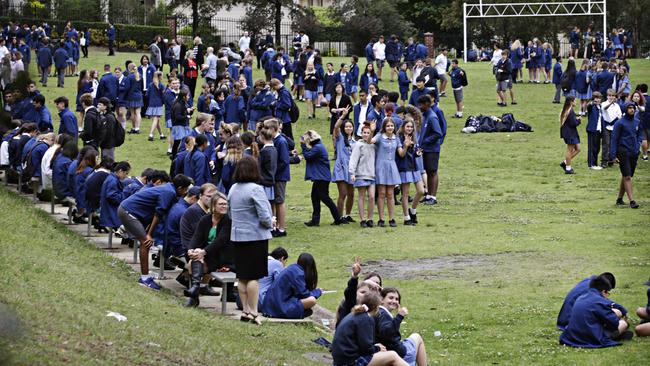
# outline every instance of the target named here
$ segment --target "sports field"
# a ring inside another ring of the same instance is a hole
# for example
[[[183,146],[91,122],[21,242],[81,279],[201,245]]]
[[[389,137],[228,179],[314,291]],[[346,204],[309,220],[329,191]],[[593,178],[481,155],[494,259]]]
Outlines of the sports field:
[[[632,311],[647,302],[643,283],[650,275],[650,164],[640,161],[633,183],[640,210],[614,206],[620,175],[617,167],[598,172],[587,170],[585,125],[579,128],[584,146],[573,165],[577,175],[565,175],[559,165],[566,147],[559,136],[559,105],[552,103],[554,85],[516,84],[517,106],[497,107],[491,66],[486,63],[461,65],[468,74],[469,86],[465,88],[465,115],[510,113],[533,127],[533,133],[460,134],[465,121],[451,118],[455,109],[453,97],[442,98],[441,105],[450,126],[441,152],[439,205],[418,207],[418,227],[401,226],[401,209],[396,209],[397,228],[362,229],[356,224],[330,227],[326,209],[319,228],[307,228],[302,223],[311,217],[310,183],[304,181],[304,163],[292,166],[292,180],[287,187],[288,237],[272,240],[269,245],[286,247],[292,263],[301,252],[311,252],[317,260],[320,287],[338,292],[321,296],[319,304],[333,311],[341,299],[353,258],[360,255],[364,268],[377,270],[384,276],[384,285],[398,287],[410,314],[402,325],[403,337],[414,331],[423,335],[431,364],[539,364],[644,365],[650,355],[650,339],[635,339],[617,348],[601,350],[578,350],[559,346],[555,320],[565,293],[582,278],[605,271],[614,272],[618,284],[610,297]],[[10,344],[0,328],[0,365],[5,361],[21,365],[66,364],[84,365],[99,364],[149,365],[186,364],[250,365],[310,365],[303,353],[325,351],[310,341],[325,334],[309,326],[264,324],[261,328],[235,322],[210,312],[181,308],[181,301],[166,291],[159,293],[138,286],[134,272],[33,208],[31,204],[0,187],[0,315],[4,304],[23,320],[22,337]],[[143,119],[142,135],[128,135],[125,145],[117,150],[116,160],[128,159],[137,175],[144,167],[169,168],[165,142],[146,140],[150,120]],[[104,63],[123,66],[126,59],[139,60],[140,55],[119,53],[108,59],[104,50],[91,49],[91,58],[82,60],[82,68],[102,68]],[[65,90],[51,86],[41,89],[58,128],[58,118],[52,99],[62,94],[74,101],[76,94],[76,78],[66,78]],[[329,123],[325,109],[319,109],[316,120],[302,119],[293,126],[295,136],[313,128],[326,137]],[[650,61],[632,59],[630,79],[633,85],[650,81]],[[129,317],[125,324],[105,317],[107,311],[117,311]],[[397,90],[385,72],[381,89]],[[335,65],[349,60],[341,58],[324,58]],[[329,193],[336,199],[336,187],[332,185]],[[638,324],[638,317],[631,316],[632,325]],[[264,75],[255,69],[255,78]],[[306,118],[304,103],[299,104]],[[325,138],[330,153],[332,144]]]

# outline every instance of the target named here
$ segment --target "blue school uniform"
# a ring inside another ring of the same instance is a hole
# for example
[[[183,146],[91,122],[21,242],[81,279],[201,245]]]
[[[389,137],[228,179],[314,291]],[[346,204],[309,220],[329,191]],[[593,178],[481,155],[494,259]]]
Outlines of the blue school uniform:
[[[569,323],[570,318],[573,307],[577,299],[584,294],[589,290],[589,283],[597,276],[593,275],[589,277],[584,279],[574,286],[569,292],[565,298],[559,313],[556,324],[558,329],[564,330]]]
[[[409,63],[413,63],[416,59],[416,45],[417,44],[413,43],[409,45],[404,49],[404,61]]]
[[[601,295],[597,289],[590,288],[587,292],[579,297],[574,304],[568,325],[560,337],[560,343],[568,346],[582,348],[603,348],[621,345],[621,343],[614,341],[610,336],[618,330],[619,319],[612,310],[612,302]]]
[[[37,55],[37,66],[45,68],[45,67],[49,67],[52,65],[53,61],[53,55],[51,49],[48,47],[43,47],[38,50]]]
[[[98,88],[96,96],[96,101],[102,97],[106,97],[115,105],[117,105],[118,93],[118,78],[113,74],[108,72],[102,76],[99,82]]]
[[[561,83],[561,78],[563,73],[562,68],[562,66],[560,62],[556,62],[553,68],[552,83],[555,85],[560,85]]]
[[[348,139],[346,146],[345,138],[343,134],[339,134],[337,138],[335,143],[336,157],[336,161],[334,165],[332,181],[335,182],[343,181],[349,184],[353,184],[350,178],[349,169],[349,162],[353,146],[357,142],[353,139]]]
[[[359,130],[359,124],[360,119],[359,119],[361,112],[361,103],[357,102],[353,107],[354,134],[358,134]],[[370,106],[370,101],[367,101],[366,115],[366,119],[364,120],[368,120],[368,116],[371,110],[373,110],[372,106]]]
[[[167,128],[171,128],[172,124],[171,123],[171,112],[172,108],[171,108],[173,103],[177,97],[177,93],[175,93],[172,89],[168,88],[164,90],[163,97],[163,101],[165,108],[165,116],[166,126]]]
[[[25,112],[22,118],[24,122],[25,121],[33,122],[37,124],[40,131],[53,131],[53,126],[51,116],[49,111],[46,106],[43,106],[38,109],[31,105]]]
[[[375,134],[378,134],[381,129],[382,124],[385,117],[385,113],[383,109],[381,109],[378,111],[373,108],[369,107],[369,110],[367,116],[366,121],[375,121],[376,123]]]
[[[73,188],[73,192],[77,206],[78,208],[89,209],[88,204],[86,200],[86,194],[87,188],[85,182],[88,177],[94,170],[93,168],[89,167],[84,168],[80,173],[76,173],[77,165],[74,165],[75,170],[73,178],[74,183]],[[71,169],[73,166],[71,163]]]
[[[409,104],[417,107],[418,105],[418,99],[422,96],[427,95],[427,91],[426,87],[422,89],[417,89],[417,88],[412,90],[411,95],[409,99]]]
[[[565,143],[569,145],[572,144],[579,144],[580,140],[578,132],[577,127],[581,122],[576,118],[575,113],[572,109],[568,115],[561,127],[560,137],[564,139]]]
[[[128,74],[128,88],[125,93],[126,105],[129,108],[141,108],[143,105],[143,98],[141,85],[141,81],[136,80],[135,74]]]
[[[396,154],[396,162],[402,184],[407,183],[418,183],[421,179],[420,169],[417,164],[417,156],[416,152],[418,147],[416,144],[407,149],[404,157],[402,157],[398,154]],[[404,146],[405,136],[399,136],[402,146]]]
[[[163,116],[163,95],[165,90],[165,86],[161,83],[158,84],[158,87],[155,86],[153,82],[150,82],[147,88],[146,96],[148,100],[148,105],[147,109],[146,114],[150,116]]]
[[[293,101],[291,94],[287,88],[283,86],[278,92],[278,99],[276,103],[276,118],[280,119],[284,123],[291,123],[291,118],[289,114]]]
[[[398,81],[400,96],[400,100],[404,101],[408,100],[408,94],[411,82],[408,77],[406,71],[402,70],[400,70],[398,74]]]
[[[510,52],[510,56],[509,56],[511,61],[513,70],[517,70],[522,68],[522,59],[523,55],[521,50],[522,49],[518,48],[513,51]]]
[[[639,128],[640,121],[637,114],[633,119],[629,118],[625,112],[622,117],[617,120],[614,125],[611,136],[610,157],[611,161],[615,159],[618,153],[622,153],[632,157],[638,156],[641,143],[643,139],[643,134],[642,129]],[[621,109],[625,111],[625,107]]]
[[[259,308],[262,310],[265,296],[272,283],[276,280],[278,276],[284,269],[282,262],[268,255],[268,264],[267,262],[268,275],[259,280],[259,294],[258,298]]]
[[[604,127],[602,119],[601,108],[599,104],[594,103],[587,106],[587,111],[588,121],[586,127],[586,131],[589,133],[600,133]]]
[[[60,47],[54,52],[53,58],[56,69],[65,69],[67,66],[68,53],[67,52],[64,48]]]
[[[228,196],[229,190],[233,183],[233,177],[236,166],[236,164],[229,162],[224,162],[220,174],[220,178],[218,186],[217,185],[218,190]]]
[[[552,66],[552,61],[553,59],[552,54],[552,50],[549,48],[548,48],[544,51],[545,53],[545,70],[547,71],[551,70]]]
[[[122,225],[117,214],[117,210],[124,197],[124,186],[115,173],[112,173],[107,176],[102,185],[100,200],[100,217],[99,222],[100,226],[113,228],[117,228]]]
[[[248,107],[249,121],[248,125],[248,129],[254,131],[255,129],[255,124],[264,117],[271,116],[272,114],[271,108],[275,102],[275,98],[272,93],[268,89],[264,89],[257,93],[254,97],[249,99]]]
[[[22,56],[22,60],[26,67],[25,68],[26,70],[28,65],[31,61],[31,54],[30,47],[26,44],[18,46],[18,49]]]
[[[76,111],[80,112],[84,111],[84,109],[81,104],[80,102],[80,98],[82,94],[88,93],[92,93],[93,87],[92,83],[89,81],[83,81],[81,87],[78,91],[76,95],[76,102],[75,100],[76,107]]]
[[[140,190],[145,186],[139,179],[135,178],[128,183],[125,182],[123,192],[123,200],[127,199],[128,198],[139,191]]]
[[[370,361],[374,353],[379,352],[379,347],[375,345],[375,331],[376,327],[374,318],[366,312],[358,314],[351,313],[345,316],[338,324],[332,342],[331,349],[334,365],[367,365]]]
[[[165,221],[166,239],[166,245],[171,250],[171,254],[175,256],[183,256],[185,253],[185,249],[181,243],[180,228],[180,222],[183,215],[186,212],[190,205],[185,199],[179,199],[171,208]]]
[[[150,223],[156,214],[159,218],[164,218],[171,207],[176,201],[176,189],[173,183],[167,183],[162,185],[140,190],[136,193],[123,201],[120,206],[131,215],[140,221],[144,224]]]
[[[68,184],[68,170],[71,163],[73,163],[71,159],[61,154],[59,154],[53,162],[52,165],[52,182],[53,190],[57,198],[62,199],[66,197],[72,197],[73,194]]]
[[[367,92],[370,84],[374,84],[378,86],[378,77],[374,74],[370,74],[364,73],[364,74],[360,76],[359,86],[360,90],[366,91]]]
[[[206,103],[206,99],[207,99],[205,94],[200,94],[197,100],[196,110],[199,112],[204,113],[208,113],[209,111],[208,106],[209,108],[209,103],[210,102]]]
[[[271,61],[271,78],[275,78],[279,80],[280,80],[280,82],[284,83],[285,79],[285,75],[281,74],[284,69],[284,65],[278,60],[274,60],[276,61]]]
[[[237,63],[233,62],[232,62],[228,65],[227,70],[227,71],[231,77],[235,80],[238,80],[240,71],[239,70],[239,66]]]
[[[71,42],[72,50],[72,59],[75,65],[79,63],[78,62],[80,57],[80,47],[78,42],[73,41]]]
[[[378,185],[396,185],[401,184],[401,178],[396,163],[396,155],[397,149],[402,147],[401,141],[394,135],[390,138],[383,134],[378,135],[375,143],[377,147],[375,161],[375,183]]]
[[[242,70],[242,74],[244,75],[248,86],[251,87],[253,86],[253,72],[251,67],[247,65],[245,66],[244,66]]]
[[[226,123],[236,123],[240,125],[246,120],[246,104],[244,98],[241,96],[230,95],[225,99],[224,103],[225,115],[224,113]]]
[[[425,45],[421,43],[418,43],[416,46],[416,59],[420,59],[424,60],[427,57],[428,53],[428,47]]]
[[[462,88],[462,77],[461,72],[465,73],[464,72],[460,67],[455,67],[457,68],[452,68],[450,72],[450,76],[452,87],[452,89],[457,89]]]
[[[117,105],[120,107],[128,107],[128,102],[127,98],[129,91],[131,87],[129,77],[123,75],[120,80],[118,79],[117,87],[118,85],[117,94]]]
[[[304,157],[306,161],[305,176],[305,180],[316,181],[331,181],[331,177],[328,153],[326,148],[322,141],[317,141],[311,148],[307,148],[306,144],[302,143],[301,145]]]
[[[375,336],[376,342],[382,344],[390,351],[394,351],[410,366],[415,366],[417,351],[415,344],[410,338],[403,341],[400,332],[400,325],[404,318],[402,315],[393,316],[385,307],[380,306],[376,319],[376,332]]]
[[[364,52],[365,50],[365,56],[368,64],[373,63],[375,60],[372,41],[371,43],[370,41],[366,46]]]
[[[585,100],[591,99],[591,95],[587,78],[587,70],[581,70],[576,73],[576,76],[574,81],[575,89],[577,94],[577,98]]]
[[[74,137],[76,139],[78,135],[78,124],[77,119],[74,113],[67,108],[66,107],[63,111],[59,112],[60,121],[59,131],[58,129],[58,134],[67,134]]]
[[[185,156],[183,164],[183,173],[189,177],[193,178],[195,185],[199,186],[206,183],[210,182],[210,169],[208,164],[208,160],[203,152],[196,148]]]
[[[277,168],[275,176],[275,182],[286,182],[290,181],[290,169],[289,150],[288,143],[284,136],[279,134],[273,138],[273,144],[277,151]]]
[[[302,319],[304,316],[304,307],[300,300],[312,296],[316,298],[320,297],[322,293],[320,289],[309,290],[306,286],[304,270],[299,264],[291,264],[285,269],[281,271],[266,293],[263,303],[260,309],[263,314],[276,318],[297,319]]]
[[[350,75],[349,80],[351,86],[351,90],[350,94],[355,93],[358,91],[359,76],[360,72],[358,64],[354,63],[350,65],[350,69],[349,74]]]
[[[34,172],[33,177],[41,177],[42,172],[41,165],[41,161],[45,153],[50,147],[46,143],[41,141],[34,144],[32,149],[31,158],[31,163],[35,168]]]
[[[423,113],[423,118],[421,132],[418,136],[418,144],[424,152],[431,152],[435,153],[440,151],[440,145],[442,141],[443,135],[437,115],[430,108],[427,112]]]

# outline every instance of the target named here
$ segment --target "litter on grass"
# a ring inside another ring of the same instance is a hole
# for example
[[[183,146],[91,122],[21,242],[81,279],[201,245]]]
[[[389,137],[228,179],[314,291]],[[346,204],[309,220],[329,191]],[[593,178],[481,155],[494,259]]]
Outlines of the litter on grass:
[[[107,317],[112,317],[119,321],[120,322],[125,321],[123,322],[127,321],[127,317],[119,313],[110,311],[107,311]]]

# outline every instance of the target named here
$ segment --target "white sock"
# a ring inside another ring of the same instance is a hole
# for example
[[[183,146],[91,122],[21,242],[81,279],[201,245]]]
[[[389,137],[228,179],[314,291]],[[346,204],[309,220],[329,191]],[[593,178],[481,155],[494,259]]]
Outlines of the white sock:
[[[565,171],[570,171],[572,169],[570,165],[567,165],[565,169],[567,170]]]
[[[155,137],[151,134],[148,136],[151,138]]]
[[[404,221],[409,221],[411,219],[409,215],[405,215],[404,217]]]
[[[209,286],[207,285],[209,284],[202,283],[201,282],[200,287],[206,288],[205,287]]]
[[[148,279],[149,278],[151,277],[148,275],[141,275],[140,278],[143,282],[144,281]]]
[[[413,208],[410,208],[409,211],[410,214],[417,214],[417,210]]]
[[[435,200],[437,200],[436,196],[430,196]]]

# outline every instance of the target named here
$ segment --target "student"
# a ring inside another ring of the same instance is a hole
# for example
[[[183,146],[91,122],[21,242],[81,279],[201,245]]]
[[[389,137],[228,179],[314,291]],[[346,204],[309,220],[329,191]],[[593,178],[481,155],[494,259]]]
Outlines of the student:
[[[278,79],[271,79],[269,85],[277,94],[277,99],[275,111],[275,115],[282,125],[281,129],[286,136],[293,140],[291,117],[289,112],[293,104],[291,93]]]
[[[165,140],[166,138],[162,131],[160,124],[160,119],[163,115],[163,97],[165,90],[165,86],[162,82],[163,73],[157,70],[153,75],[152,80],[147,87],[146,96],[148,101],[147,104],[146,116],[152,119],[152,123],[147,141],[153,141],[154,139],[153,133],[156,129],[158,131],[160,140]]]
[[[413,90],[409,99],[409,104],[415,106],[417,106],[418,102],[418,99],[422,96],[426,95],[428,90],[426,89],[425,85],[426,81],[424,76],[418,76],[415,81],[415,87]]]
[[[435,70],[440,80],[440,86],[439,93],[440,97],[446,96],[446,90],[445,92],[446,86],[448,81],[446,76],[447,72],[448,61],[447,56],[448,51],[447,48],[443,47],[440,52],[440,54],[436,57],[435,62]]]
[[[323,91],[325,99],[328,103],[332,100],[331,99],[335,94],[335,87],[338,82],[337,77],[336,79],[336,74],[333,69],[333,63],[327,63],[326,66],[327,70],[323,78]],[[344,94],[344,88],[342,92]]]
[[[366,120],[370,123],[374,123],[376,129],[375,133],[380,130],[385,117],[385,113],[384,108],[385,104],[385,100],[382,96],[376,95],[371,96],[371,102],[372,108],[367,115]]]
[[[467,85],[467,77],[464,70],[459,67],[457,59],[453,59],[451,63],[451,69],[449,73],[451,80],[452,87],[455,101],[456,105],[456,112],[453,117],[456,118],[463,118],[463,111],[464,107],[463,102],[463,84]],[[513,83],[517,81],[514,78]],[[513,75],[515,72],[513,70]]]
[[[89,212],[92,213],[86,199],[86,194],[87,188],[85,183],[87,179],[93,172],[97,163],[98,151],[92,148],[84,152],[84,156],[80,154],[77,165],[70,164],[68,173],[72,180],[72,191],[75,198],[77,209],[77,219],[87,215]]]
[[[114,231],[122,225],[117,214],[117,210],[123,199],[124,181],[128,178],[131,167],[129,163],[125,161],[116,163],[113,167],[112,172],[104,181],[101,188],[99,218],[99,226],[107,228],[112,228]]]
[[[285,225],[286,223],[286,214],[285,195],[287,182],[290,181],[290,151],[287,140],[281,133],[279,125],[281,122],[276,119],[269,119],[264,122],[264,127],[269,129],[273,136],[273,144],[277,151],[277,167],[275,177],[273,208],[273,212],[277,219],[276,227],[272,232],[273,237],[282,237],[287,236]]]
[[[277,247],[269,254],[267,260],[268,275],[259,280],[259,291],[258,300],[260,309],[264,309],[264,300],[269,289],[273,283],[277,280],[279,275],[285,268],[289,256],[286,250],[282,247]],[[237,305],[240,310],[241,308],[241,302],[237,296]]]
[[[112,170],[115,163],[113,159],[109,157],[103,157],[97,167],[88,177],[85,182],[85,199],[90,220],[94,228],[101,233],[108,231],[99,225],[97,214],[100,208],[102,187],[104,182],[111,173]]]
[[[580,113],[577,115],[581,116],[586,115],[586,110],[587,104],[591,98],[592,93],[589,86],[590,85],[589,74],[589,60],[583,60],[579,71],[577,71],[574,84],[576,93],[576,98],[580,99]]]
[[[358,189],[358,209],[360,217],[360,224],[362,228],[370,227],[374,227],[373,217],[375,190],[375,164],[376,146],[372,140],[372,129],[370,123],[364,123],[361,127],[361,140],[354,144],[349,162],[349,171],[350,179],[353,183],[354,187]],[[368,207],[367,216],[364,208],[366,197],[368,198]]]
[[[398,83],[400,95],[400,99],[403,107],[408,99],[408,95],[409,87],[411,83],[409,79],[407,74],[408,66],[406,62],[400,64],[400,69],[398,75]]]
[[[618,72],[616,76],[615,81],[617,96],[621,101],[627,98],[630,92],[631,88],[627,71],[627,69],[624,65],[618,68]]]
[[[377,72],[378,80],[381,80],[382,72],[386,58],[386,46],[383,35],[381,35],[376,43],[373,44],[372,49],[373,53],[377,66]]]
[[[98,129],[97,134],[99,137],[98,147],[101,148],[101,157],[108,156],[114,159],[115,149],[117,147],[116,140],[118,132],[124,134],[124,131],[119,124],[114,114],[111,110],[110,103],[107,98],[102,97],[97,104],[97,109],[99,113],[99,117],[98,120],[102,127]]]
[[[352,106],[351,99],[345,93],[344,85],[340,83],[336,83],[333,92],[332,96],[329,101],[330,121],[330,134],[333,134],[335,127],[336,122],[341,118],[347,119],[350,109]]]
[[[604,124],[604,128],[602,130],[602,142],[601,167],[606,168],[613,165],[613,159],[610,161],[611,141],[611,137],[615,122],[622,117],[622,112],[616,96],[615,90],[610,88],[606,91],[607,100],[601,103],[602,120]],[[600,82],[600,75],[599,80]]]
[[[301,146],[303,155],[306,161],[305,180],[312,180],[311,198],[313,211],[311,220],[304,223],[307,227],[319,226],[320,220],[320,202],[324,203],[329,209],[334,220],[333,225],[339,225],[347,222],[341,219],[338,209],[332,200],[329,195],[329,185],[331,177],[328,154],[319,134],[316,131],[310,130],[301,136]]]
[[[622,176],[616,205],[625,205],[622,195],[626,194],[630,202],[630,207],[634,209],[639,207],[633,197],[632,179],[636,168],[642,136],[642,132],[639,126],[639,119],[635,117],[636,110],[634,104],[628,102],[624,104],[625,113],[614,125],[611,138],[610,161],[618,162]]]
[[[598,277],[591,280],[588,291],[577,299],[572,309],[569,323],[560,337],[560,344],[580,348],[602,348],[622,345],[614,339],[632,339],[633,333],[628,331],[628,323],[622,319],[623,315],[618,309],[612,307],[612,301],[608,300],[612,285],[604,278]]]
[[[45,98],[42,94],[38,94],[33,97],[31,102],[31,106],[28,107],[27,110],[22,117],[22,121],[27,121],[35,123],[38,127],[38,130],[42,132],[51,131],[53,130],[51,115],[45,103]]]
[[[60,123],[59,127],[58,134],[66,134],[72,136],[76,142],[78,135],[78,124],[77,119],[74,113],[68,109],[69,105],[69,102],[67,98],[62,96],[55,99],[54,102],[58,111],[59,111]]]
[[[641,319],[641,323],[635,327],[635,331],[638,337],[650,336],[650,288],[648,288],[647,293],[648,302],[645,308],[639,307],[636,311],[637,316]],[[643,284],[650,287],[650,279]]]
[[[575,97],[569,96],[565,98],[565,102],[562,111],[560,115],[561,135],[567,147],[565,154],[565,159],[559,164],[564,170],[566,174],[575,174],[575,173],[571,166],[572,161],[580,151],[580,140],[577,128],[580,124],[580,118],[576,116],[573,110],[575,103]]]
[[[347,223],[356,222],[350,215],[354,201],[354,183],[350,177],[349,166],[350,158],[353,148],[356,143],[354,136],[354,125],[346,116],[342,116],[337,121],[334,127],[334,141],[336,161],[334,167],[332,181],[336,182],[339,194],[337,202],[337,208],[342,217]]]
[[[227,139],[224,145],[227,149],[225,157],[223,159],[223,166],[221,171],[218,189],[227,195],[233,183],[233,177],[237,164],[243,158],[243,144],[240,137],[234,133],[233,135]]]
[[[588,103],[587,108],[586,107],[588,122],[586,128],[588,139],[588,167],[592,170],[600,170],[604,169],[598,164],[598,155],[600,151],[603,126],[601,107],[602,95],[597,90],[592,95],[592,101]]]
[[[236,83],[233,89],[233,93],[226,98],[224,104],[225,109],[225,113],[224,117],[226,123],[236,123],[240,126],[245,122],[246,118],[246,103],[243,96],[241,96],[241,88],[240,84]]]
[[[409,314],[407,308],[401,306],[401,295],[398,289],[390,287],[381,290],[382,304],[379,308],[376,320],[376,341],[385,346],[387,350],[395,351],[401,358],[411,366],[423,366],[427,365],[427,360],[426,351],[423,339],[418,333],[413,333],[403,341],[400,332],[400,326],[403,320]],[[392,313],[396,311],[398,314],[394,317]]]
[[[210,166],[209,168],[208,159],[203,152],[208,147],[208,138],[204,135],[199,135],[195,137],[195,143],[193,148],[185,156],[183,164],[183,173],[194,180],[195,185],[200,186],[211,181]]]
[[[305,98],[307,103],[307,107],[308,119],[312,119],[315,118],[315,108],[318,101],[318,76],[315,69],[313,62],[308,62],[306,68],[304,76],[305,92]]]
[[[377,202],[379,214],[378,227],[385,227],[384,214],[384,200],[387,200],[390,227],[397,227],[394,217],[394,207],[395,203],[394,196],[394,186],[401,184],[401,178],[395,160],[396,152],[401,157],[405,156],[405,151],[402,147],[401,141],[396,137],[395,130],[395,124],[392,118],[387,118],[382,122],[380,133],[373,137],[371,142],[377,145],[377,149],[375,161],[375,180],[378,187],[378,197]]]
[[[423,203],[430,205],[437,204],[437,197],[435,196],[437,175],[440,153],[440,146],[443,141],[443,133],[438,117],[431,107],[431,98],[427,95],[423,95],[417,100],[418,107],[422,113],[422,124],[421,131],[418,135],[418,144],[422,151],[424,169],[427,175],[427,180],[426,184],[427,192]]]
[[[495,68],[495,75],[497,82],[497,87],[496,89],[499,100],[500,101],[496,104],[502,107],[507,106],[505,92],[508,88],[511,81],[512,66],[508,57],[508,51],[501,51],[501,59],[496,63]]]
[[[509,56],[512,64],[512,72],[511,77],[513,84],[518,82],[517,78],[522,68],[522,63],[523,55],[522,48],[520,40],[517,39],[511,44]],[[523,82],[523,80],[518,81]]]
[[[352,309],[351,313],[341,320],[340,324],[337,328],[332,342],[331,349],[334,365],[367,365],[372,366],[395,365],[409,365],[394,351],[387,351],[384,346],[375,342],[374,332],[375,328],[375,322],[374,318],[378,312],[381,299],[377,293],[366,293],[360,300],[359,304]]]
[[[189,127],[189,120],[188,116],[194,112],[194,107],[189,107],[190,96],[188,92],[184,90],[181,90],[172,105],[171,110],[171,115],[172,127],[171,136],[173,143],[171,154],[173,158],[177,153],[183,138],[191,134],[191,130]]]
[[[254,83],[254,94],[249,98],[248,109],[248,124],[247,129],[250,131],[255,131],[257,123],[266,117],[271,116],[272,114],[271,108],[275,103],[275,98],[270,90],[270,88],[264,80],[260,79]]]
[[[141,275],[138,281],[141,285],[160,291],[160,287],[149,274],[148,252],[153,244],[152,234],[157,225],[165,217],[177,198],[185,196],[192,182],[189,177],[182,175],[178,175],[173,179],[173,183],[166,183],[146,189],[141,190],[123,201],[118,208],[118,216],[128,233],[140,241],[140,263]],[[148,230],[144,229],[148,224]]]
[[[354,102],[357,103],[357,96],[359,80],[359,75],[358,56],[354,55],[351,58],[350,68],[349,73],[350,91],[349,93]]]
[[[57,83],[57,87],[64,88],[65,72],[67,65],[68,54],[63,46],[65,45],[61,42],[56,50],[53,55],[53,59],[58,79]]]
[[[297,319],[301,319],[311,316],[312,310],[322,293],[321,289],[317,288],[318,278],[316,263],[312,255],[308,253],[301,253],[296,262],[280,272],[267,291],[260,309],[262,313],[274,318]]]
[[[548,42],[542,43],[541,52],[540,72],[544,75],[544,79],[545,79],[543,83],[546,84],[550,83],[550,73],[552,62],[552,50],[551,46]]]
[[[258,162],[260,170],[261,179],[260,183],[263,187],[269,201],[273,202],[275,198],[274,185],[275,187],[275,178],[277,170],[278,158],[278,154],[277,150],[273,144],[273,135],[271,129],[262,128],[259,132],[259,140],[262,145],[262,147],[259,152]]]
[[[337,308],[335,322],[335,327],[337,327],[343,318],[350,313],[350,312],[355,305],[359,304],[362,298],[366,293],[371,292],[377,293],[381,290],[382,282],[381,276],[377,273],[372,271],[365,274],[360,283],[359,280],[359,276],[362,269],[359,257],[355,257],[351,270],[351,276],[344,291],[344,297]]]
[[[401,180],[402,199],[401,200],[404,218],[404,225],[413,225],[417,223],[417,205],[424,194],[424,187],[421,175],[416,162],[416,158],[422,154],[420,147],[417,144],[416,126],[414,121],[411,117],[407,117],[399,130],[398,135],[404,150],[404,155],[396,155],[396,160]],[[413,200],[413,208],[408,208],[409,198],[409,188],[411,183],[415,184],[416,190],[416,194]]]
[[[54,195],[65,204],[73,206],[74,204],[74,194],[71,187],[69,186],[67,176],[69,168],[74,159],[76,159],[79,154],[79,150],[76,142],[71,141],[62,146],[54,155],[51,162],[52,176],[52,184]]]
[[[553,72],[552,81],[555,86],[556,92],[553,101],[554,104],[559,104],[560,102],[561,89],[562,71],[561,56],[556,56],[556,62],[553,68]]]
[[[368,63],[364,71],[360,76],[359,85],[359,89],[368,92],[368,87],[372,84],[378,85],[379,79],[377,75],[374,70],[373,63]]]
[[[361,130],[363,127],[368,115],[373,108],[371,106],[368,97],[368,93],[363,90],[359,90],[359,102],[355,103],[353,110],[353,116],[355,136],[361,137]]]
[[[50,69],[53,63],[53,56],[51,48],[48,46],[49,42],[49,38],[44,38],[42,41],[42,47],[39,48],[37,52],[37,62],[38,70],[41,75],[40,81],[43,87],[47,87],[47,83],[48,77],[50,73]]]
[[[616,280],[614,275],[609,272],[602,272],[599,276],[593,275],[582,280],[572,288],[566,296],[564,300],[558,316],[556,324],[558,329],[564,331],[569,323],[573,307],[577,299],[589,291],[589,285],[591,281],[597,277],[603,278],[609,282],[613,290],[616,285]],[[613,304],[616,308],[620,310],[623,315],[627,314],[627,310],[623,307],[617,304]]]

